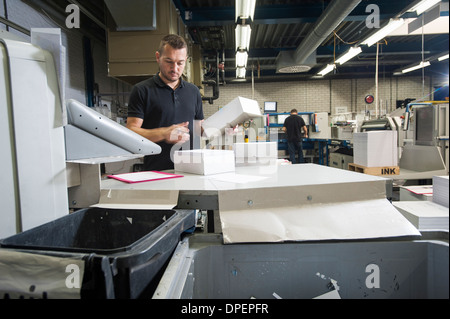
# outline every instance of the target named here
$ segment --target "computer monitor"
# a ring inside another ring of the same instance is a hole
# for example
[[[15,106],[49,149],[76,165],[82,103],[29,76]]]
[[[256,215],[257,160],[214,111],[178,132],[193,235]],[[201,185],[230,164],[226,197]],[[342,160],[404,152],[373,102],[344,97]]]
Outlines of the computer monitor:
[[[276,113],[277,111],[277,102],[264,102],[264,112],[267,113]]]

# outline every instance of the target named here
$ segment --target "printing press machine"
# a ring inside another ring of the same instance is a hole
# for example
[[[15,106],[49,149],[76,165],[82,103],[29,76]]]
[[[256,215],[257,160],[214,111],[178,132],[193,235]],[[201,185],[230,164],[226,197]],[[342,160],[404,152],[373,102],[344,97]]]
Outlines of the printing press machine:
[[[403,112],[404,118],[402,121],[399,116],[389,115],[379,119],[364,121],[361,126],[361,132],[387,130],[397,131],[397,143],[399,150],[399,160],[400,174],[394,177],[397,180],[410,180],[414,181],[428,179],[432,179],[433,176],[448,175],[449,159],[449,118],[448,113],[449,111],[448,102],[425,102],[417,103],[411,102]],[[393,112],[398,114],[398,110]]]
[[[58,87],[58,78],[53,55],[35,45],[0,38],[1,68],[0,96],[5,99],[2,110],[2,135],[11,137],[2,141],[2,148],[13,150],[2,161],[2,173],[5,177],[1,193],[2,204],[0,238],[0,298],[9,298],[156,298],[268,298],[276,295],[287,298],[448,298],[448,237],[431,240],[403,217],[386,198],[388,179],[313,164],[295,165],[240,165],[233,172],[205,175],[174,171],[184,177],[131,184],[101,177],[100,165],[106,161],[116,161],[159,153],[156,145],[98,115],[77,101],[65,101]],[[208,210],[205,231],[195,230],[197,215]],[[164,274],[154,291],[148,289],[162,269]],[[86,150],[92,152],[75,159],[69,155]],[[375,281],[369,280],[372,273],[367,265],[375,267]],[[30,95],[22,94],[26,82]],[[42,134],[33,134],[37,126]],[[69,207],[77,211],[69,215]]]

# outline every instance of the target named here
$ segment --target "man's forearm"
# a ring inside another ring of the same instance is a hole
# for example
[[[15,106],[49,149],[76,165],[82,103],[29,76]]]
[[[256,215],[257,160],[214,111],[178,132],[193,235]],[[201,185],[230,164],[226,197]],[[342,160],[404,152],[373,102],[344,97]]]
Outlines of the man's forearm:
[[[167,128],[163,128],[147,129],[141,128],[134,126],[128,126],[126,127],[138,134],[155,143],[160,142],[166,139],[167,132]]]

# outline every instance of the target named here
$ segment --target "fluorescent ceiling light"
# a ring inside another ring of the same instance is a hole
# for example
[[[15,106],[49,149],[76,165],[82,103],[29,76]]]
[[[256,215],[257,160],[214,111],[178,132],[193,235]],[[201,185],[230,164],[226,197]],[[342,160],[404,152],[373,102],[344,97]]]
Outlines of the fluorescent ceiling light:
[[[383,28],[365,40],[362,44],[367,44],[369,47],[377,42],[382,39],[383,39],[392,32],[398,28],[404,23],[404,19],[400,18],[401,19],[390,19],[390,22]]]
[[[447,55],[444,55],[438,58],[439,61],[441,61],[445,60],[449,58],[449,54],[445,54]]]
[[[328,64],[323,70],[318,73],[319,75],[323,76],[327,74],[333,70],[335,69],[335,64]]]
[[[409,10],[409,12],[413,12],[416,11],[417,15],[419,15],[424,12],[431,8],[435,5],[441,1],[442,0],[423,0]]]
[[[336,59],[336,63],[343,64],[354,57],[362,52],[362,51],[361,47],[351,47],[346,53],[337,60]]]
[[[248,57],[248,53],[244,51],[245,52],[240,52],[240,51],[236,53],[236,67],[244,67],[244,69],[247,65]]]
[[[245,19],[249,19],[253,20],[255,9],[256,4],[256,0],[237,0],[235,1],[236,7],[236,20],[237,22],[238,18]]]
[[[247,50],[249,49],[251,33],[251,27],[248,25],[238,25],[237,24],[235,33],[236,35],[236,51],[243,50]]]
[[[246,72],[246,68],[242,67],[238,67],[236,70],[236,78],[245,78]]]
[[[429,61],[423,62],[423,61],[418,64],[418,65],[402,70],[402,73],[406,73],[419,69],[426,67],[430,65],[430,62]]]
[[[422,32],[424,35],[431,34],[448,34],[450,29],[449,26],[450,25],[449,20],[450,22],[449,16],[441,16],[429,22],[425,21],[425,24],[418,28],[411,32],[409,29],[409,24],[414,23],[418,20],[423,20],[420,18],[406,18],[404,24],[400,27],[394,31],[389,34],[390,37],[395,36],[403,36],[422,35]]]

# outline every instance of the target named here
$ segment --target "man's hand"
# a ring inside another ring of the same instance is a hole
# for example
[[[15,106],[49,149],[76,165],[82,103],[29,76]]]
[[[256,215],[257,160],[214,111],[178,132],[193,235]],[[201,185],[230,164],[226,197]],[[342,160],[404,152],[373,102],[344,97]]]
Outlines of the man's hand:
[[[165,142],[170,144],[183,143],[190,140],[189,130],[188,128],[189,122],[184,122],[184,123],[172,125],[166,129],[165,140]]]
[[[153,142],[157,143],[163,141],[170,144],[175,144],[180,142],[184,143],[190,139],[189,130],[188,128],[189,122],[182,123],[173,125],[169,127],[163,127],[152,129],[146,129],[142,128],[143,120],[139,118],[129,117],[127,120],[127,128],[144,137]]]

